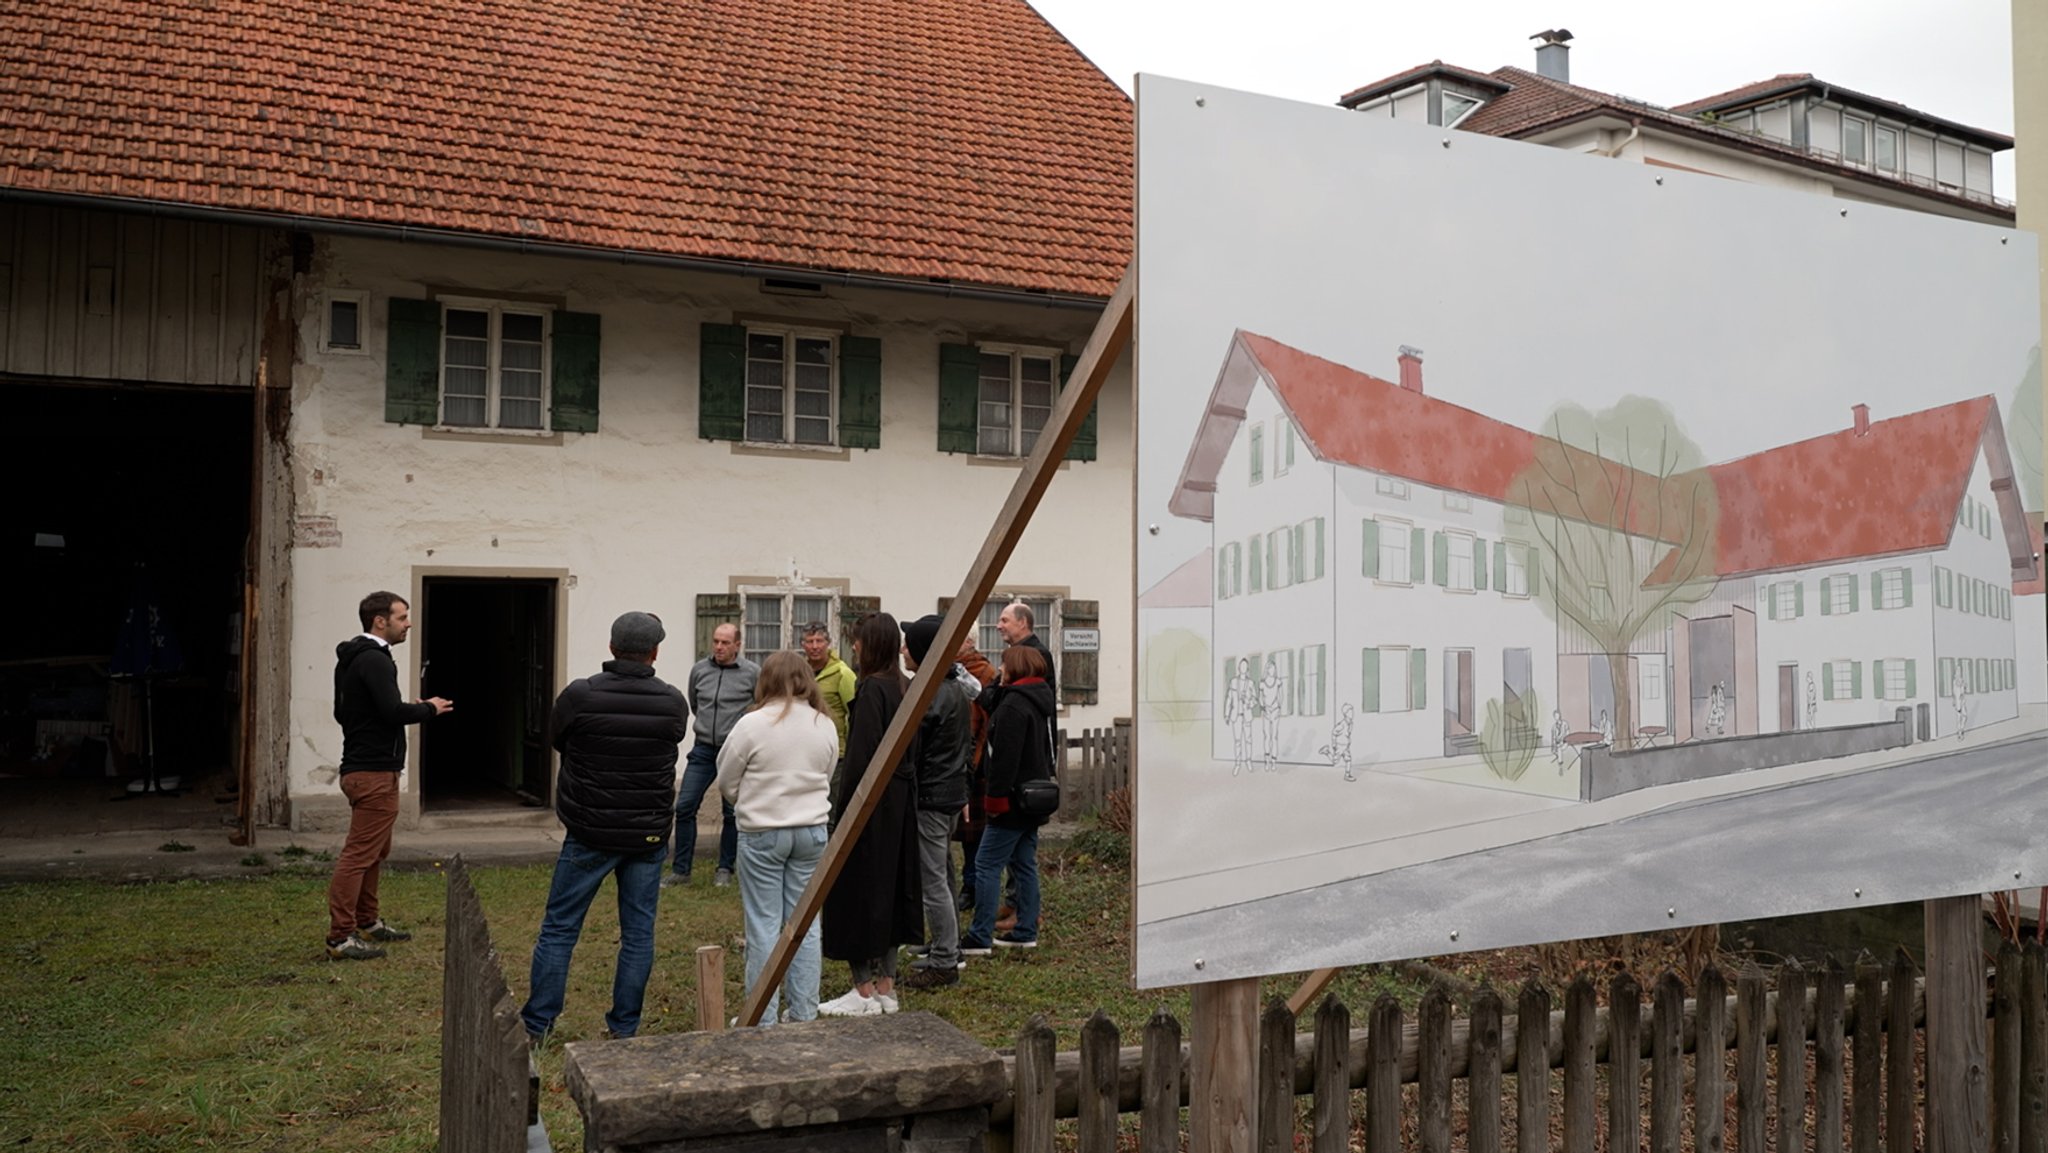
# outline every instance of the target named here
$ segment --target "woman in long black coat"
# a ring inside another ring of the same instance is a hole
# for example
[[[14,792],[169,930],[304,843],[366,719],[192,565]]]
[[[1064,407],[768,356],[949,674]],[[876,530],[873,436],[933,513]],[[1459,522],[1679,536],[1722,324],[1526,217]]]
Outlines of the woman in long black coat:
[[[918,863],[914,776],[916,760],[914,748],[906,752],[894,774],[881,786],[882,796],[826,898],[823,910],[822,952],[826,958],[849,962],[854,986],[847,994],[818,1006],[821,1016],[858,1016],[896,1011],[895,982],[898,945],[919,943],[923,932],[922,895]],[[854,643],[857,686],[849,711],[844,782],[833,793],[833,822],[835,826],[859,784],[874,764],[884,733],[905,695],[906,683],[900,666],[901,635],[895,618],[884,612],[865,616],[855,627]]]

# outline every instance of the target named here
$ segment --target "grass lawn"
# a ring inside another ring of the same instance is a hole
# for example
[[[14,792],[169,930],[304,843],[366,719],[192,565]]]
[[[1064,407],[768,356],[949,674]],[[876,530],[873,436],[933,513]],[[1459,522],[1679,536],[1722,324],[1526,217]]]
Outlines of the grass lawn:
[[[0,1016],[16,1041],[0,1050],[0,1147],[27,1150],[427,1150],[436,1147],[444,877],[437,872],[387,873],[382,894],[387,918],[417,933],[380,962],[331,963],[323,954],[325,865],[292,860],[272,873],[235,880],[127,885],[69,882],[0,887],[0,921],[11,930],[0,950]],[[904,994],[905,1007],[931,1010],[992,1047],[1007,1047],[1031,1014],[1044,1014],[1069,1049],[1091,1011],[1103,1007],[1135,1045],[1144,1020],[1162,1003],[1188,1023],[1185,989],[1138,992],[1128,986],[1128,875],[1048,845],[1041,949],[972,962],[961,986],[929,994]],[[740,906],[736,888],[714,888],[700,885],[663,892],[643,1034],[687,1030],[695,1020],[694,950],[705,943],[726,945],[729,1011],[741,1004]],[[473,870],[515,1000],[524,996],[527,966],[549,879],[547,866]],[[585,925],[557,1041],[596,1038],[608,1002],[618,920],[608,884]],[[581,1121],[563,1086],[560,1045],[542,1053],[545,1119],[557,1150],[581,1148]],[[1353,969],[1336,986],[1359,1020],[1390,977]],[[828,961],[821,993],[833,997],[846,988],[846,967]],[[1291,992],[1298,977],[1269,980],[1271,992]]]

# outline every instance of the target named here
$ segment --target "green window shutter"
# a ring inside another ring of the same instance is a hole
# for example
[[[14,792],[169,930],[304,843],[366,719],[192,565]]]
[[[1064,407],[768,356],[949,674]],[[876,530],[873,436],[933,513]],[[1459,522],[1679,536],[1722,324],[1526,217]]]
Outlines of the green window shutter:
[[[1249,566],[1249,591],[1255,594],[1264,590],[1264,542],[1259,534],[1254,534],[1247,540],[1247,551],[1250,557]]]
[[[1377,579],[1381,576],[1380,565],[1379,526],[1375,520],[1367,519],[1363,521],[1363,538],[1362,569],[1364,577]]]
[[[1225,546],[1216,550],[1215,558],[1217,566],[1214,599],[1218,600],[1230,598],[1230,583],[1228,577],[1228,548]]]
[[[1794,605],[1793,618],[1797,619],[1803,616],[1805,611],[1804,604],[1804,580],[1793,583],[1794,591]]]
[[[1314,646],[1316,678],[1315,715],[1320,716],[1326,714],[1327,678],[1327,645],[1319,644]]]
[[[1831,578],[1823,577],[1820,582],[1820,611],[1822,615],[1831,615],[1832,611],[1831,590]]]
[[[1321,579],[1326,575],[1325,546],[1326,522],[1324,517],[1313,517],[1314,555],[1313,579]]]
[[[1423,710],[1426,706],[1427,653],[1423,648],[1410,649],[1409,658],[1409,694],[1410,708],[1414,710]]]
[[[700,327],[699,435],[703,440],[743,440],[745,425],[744,410],[745,326],[705,322]]]
[[[1913,588],[1914,584],[1913,571],[1909,568],[1900,568],[1902,597],[1901,605],[1904,609],[1912,607],[1913,601]]]
[[[696,655],[710,654],[714,630],[724,624],[740,625],[742,609],[740,595],[730,593],[722,594],[709,593],[696,595]]]
[[[840,398],[838,437],[840,446],[845,448],[876,449],[880,447],[881,342],[878,338],[845,336],[839,339]]]
[[[1936,565],[1934,569],[1934,593],[1937,607],[1944,608],[1950,607],[1952,597],[1947,585],[1948,570],[1942,566]]]
[[[1883,660],[1874,658],[1870,663],[1870,669],[1871,699],[1883,699],[1885,682],[1883,671]]]
[[[1476,591],[1485,591],[1488,587],[1487,560],[1487,546],[1485,540],[1474,538],[1473,564],[1474,586]]]
[[[1283,564],[1286,556],[1280,539],[1287,535],[1285,528],[1265,534],[1265,561],[1268,586],[1275,590],[1286,587],[1287,582],[1283,578]]]
[[[1917,698],[1917,663],[1915,659],[1908,658],[1905,662],[1905,694],[1908,699]]]
[[[1954,671],[1952,658],[1942,657],[1937,660],[1937,683],[1935,687],[1937,699],[1947,699]]]
[[[1450,539],[1443,533],[1438,532],[1433,534],[1432,548],[1433,552],[1433,583],[1440,587],[1447,587],[1448,579]]]
[[[1507,592],[1507,549],[1513,546],[1508,542],[1497,542],[1493,550],[1492,578],[1494,590]]]
[[[557,311],[552,318],[552,427],[555,431],[598,432],[600,377],[600,315]]]
[[[1862,699],[1863,695],[1862,674],[1862,667],[1860,662],[1849,662],[1851,675],[1849,699],[1854,700]]]
[[[1847,583],[1849,595],[1849,611],[1852,613],[1860,611],[1860,583],[1852,576],[1837,578]]]
[[[1066,460],[1091,461],[1097,459],[1097,417],[1098,403],[1092,403],[1080,427],[1065,456]],[[1064,392],[1079,358],[1072,355],[1062,355],[1060,362],[1060,388]]]
[[[1288,532],[1290,584],[1298,584],[1310,579],[1307,574],[1306,521],[1292,527]]]
[[[1777,584],[1766,584],[1763,589],[1763,594],[1766,604],[1766,618],[1774,621],[1779,619],[1778,608],[1778,600],[1776,593]]]
[[[1099,629],[1099,601],[1068,599],[1062,603],[1060,616],[1061,632],[1060,642],[1059,689],[1062,703],[1069,705],[1093,705],[1098,703],[1098,651],[1070,651],[1065,648],[1065,633],[1068,628]]]
[[[1831,701],[1835,699],[1833,669],[1834,662],[1823,662],[1821,667],[1822,675],[1822,700]]]
[[[972,454],[977,453],[978,429],[979,349],[973,345],[940,344],[939,401],[937,447],[940,452]]]
[[[1424,550],[1428,542],[1426,530],[1414,527],[1411,531],[1410,554],[1410,583],[1421,584],[1427,579],[1427,564],[1428,558]]]
[[[1872,572],[1870,579],[1872,606],[1874,610],[1883,608],[1882,595],[1881,572]]]
[[[1540,552],[1533,546],[1529,546],[1525,552],[1528,592],[1531,597],[1539,595],[1541,590],[1541,577]]]
[[[441,307],[437,301],[394,297],[388,299],[387,326],[387,368],[385,420],[403,424],[434,425],[438,420],[441,335]]]
[[[1249,474],[1249,484],[1260,484],[1263,479],[1263,467],[1265,454],[1263,437],[1264,429],[1263,423],[1255,423],[1249,427],[1247,438]]]
[[[1361,711],[1373,713],[1379,712],[1381,695],[1380,684],[1380,650],[1369,647],[1363,650],[1361,702]]]

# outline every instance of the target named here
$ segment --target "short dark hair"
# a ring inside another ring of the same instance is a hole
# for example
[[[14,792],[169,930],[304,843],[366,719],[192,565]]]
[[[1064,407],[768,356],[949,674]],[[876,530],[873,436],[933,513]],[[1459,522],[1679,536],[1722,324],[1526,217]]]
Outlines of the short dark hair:
[[[398,594],[388,591],[374,592],[363,598],[359,605],[359,619],[364,632],[370,631],[376,618],[381,617],[389,618],[392,614],[395,605],[408,605],[408,601]]]

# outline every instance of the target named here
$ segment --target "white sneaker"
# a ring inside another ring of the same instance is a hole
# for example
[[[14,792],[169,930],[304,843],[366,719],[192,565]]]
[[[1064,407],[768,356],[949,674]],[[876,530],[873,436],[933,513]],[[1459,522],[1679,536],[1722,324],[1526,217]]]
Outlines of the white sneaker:
[[[884,1010],[881,999],[862,995],[856,987],[838,998],[819,1004],[817,1012],[822,1016],[849,1017],[881,1014]]]
[[[878,993],[872,999],[879,1004],[881,1013],[888,1014],[898,1013],[900,1006],[898,1000],[894,995]]]

